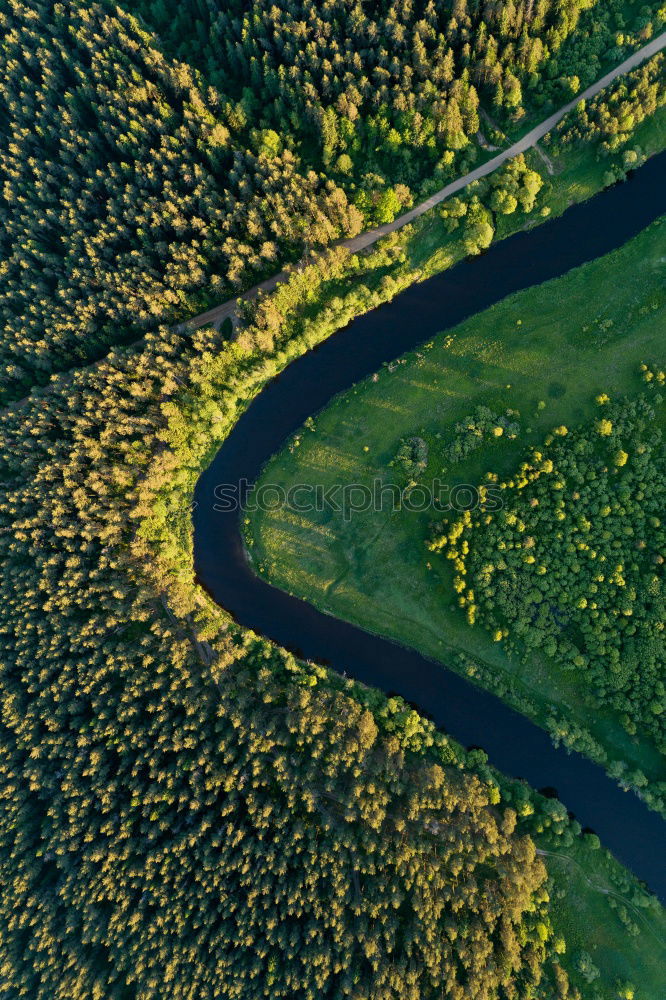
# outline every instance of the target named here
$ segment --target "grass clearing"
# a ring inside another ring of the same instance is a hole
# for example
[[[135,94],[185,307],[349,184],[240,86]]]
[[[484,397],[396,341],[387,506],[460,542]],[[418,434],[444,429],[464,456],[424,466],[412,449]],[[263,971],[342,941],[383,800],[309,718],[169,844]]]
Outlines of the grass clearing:
[[[555,936],[561,936],[566,941],[566,952],[560,959],[585,1000],[619,1000],[618,983],[635,985],[635,1000],[662,1000],[666,992],[666,910],[652,897],[646,895],[606,851],[590,849],[584,838],[575,838],[574,843],[563,850],[552,851],[540,848],[538,835],[536,842],[553,882],[551,893],[551,916]],[[601,975],[589,985],[576,968],[582,950],[587,953]]]

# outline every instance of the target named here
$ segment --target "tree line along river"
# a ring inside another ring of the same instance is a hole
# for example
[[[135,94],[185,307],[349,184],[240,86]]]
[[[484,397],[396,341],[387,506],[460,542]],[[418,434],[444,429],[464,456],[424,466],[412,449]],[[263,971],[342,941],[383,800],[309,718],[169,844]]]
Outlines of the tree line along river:
[[[304,658],[322,663],[389,694],[400,694],[464,746],[479,746],[487,753],[491,764],[509,776],[526,779],[534,788],[553,788],[567,808],[666,903],[665,822],[633,793],[623,792],[602,768],[581,755],[554,747],[547,733],[492,694],[422,654],[324,613],[259,579],[249,565],[242,537],[239,511],[215,511],[215,486],[256,481],[265,463],[301,425],[337,395],[393,359],[513,293],[557,277],[622,245],[666,211],[666,152],[650,160],[626,182],[566,211],[562,216],[495,244],[488,252],[403,291],[394,300],[359,318],[301,357],[270,381],[245,411],[196,485],[194,512],[194,560],[197,579],[219,605],[226,609],[238,622]]]

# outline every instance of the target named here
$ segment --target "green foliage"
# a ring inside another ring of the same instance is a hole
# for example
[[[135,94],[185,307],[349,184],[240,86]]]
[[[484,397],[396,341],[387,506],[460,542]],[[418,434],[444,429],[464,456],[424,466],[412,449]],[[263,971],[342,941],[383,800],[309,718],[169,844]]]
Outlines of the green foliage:
[[[365,176],[374,173],[416,189],[438,169],[443,176],[458,173],[477,155],[480,102],[507,120],[520,119],[531,105],[540,109],[560,104],[601,75],[606,64],[619,62],[633,48],[645,42],[660,23],[659,3],[636,0],[523,0],[499,5],[492,0],[460,0],[445,4],[394,0],[350,5],[346,0],[291,0],[283,4],[234,0],[140,0],[131,7],[139,11],[172,53],[198,67],[220,94],[228,124],[238,136],[250,128],[270,129],[315,170],[331,169],[363,185]]]
[[[527,167],[524,156],[520,155],[509,162],[503,169],[496,172],[492,177],[490,182],[491,186],[490,207],[496,212],[507,215],[513,214],[519,204],[522,211],[527,214],[534,209],[537,196],[543,185],[543,179],[539,173]]]
[[[517,115],[536,66],[574,33],[582,4],[556,1],[474,9],[458,0],[454,12],[392,4],[378,19],[393,51],[377,45],[369,11],[337,2],[280,6],[158,0],[133,4],[183,56],[201,53],[209,88],[192,68],[165,60],[155,40],[113,5],[18,1],[3,7],[0,151],[3,172],[0,365],[7,395],[42,386],[0,412],[0,550],[2,554],[0,809],[0,968],[4,993],[44,1000],[121,1000],[247,998],[469,997],[550,999],[550,920],[543,865],[480,755],[467,759],[407,705],[328,676],[234,626],[193,585],[190,556],[189,489],[207,456],[266,378],[352,314],[392,294],[415,273],[388,274],[405,251],[391,244],[378,251],[387,273],[380,289],[361,288],[298,329],[293,307],[313,304],[320,286],[363,274],[363,264],[337,249],[312,257],[273,295],[245,308],[246,327],[234,345],[212,331],[181,335],[158,324],[238,291],[283,260],[358,230],[362,216],[320,166],[347,179],[369,220],[386,221],[410,200],[409,184],[436,163],[462,164],[477,125],[478,91],[491,93],[498,109]],[[474,201],[468,211],[467,245],[481,250],[494,236],[490,209]],[[526,172],[508,194],[525,208],[533,182]],[[140,347],[112,350],[94,367],[75,367],[144,332]],[[536,810],[543,827],[560,829],[557,808]],[[565,971],[553,967],[559,997],[570,993]]]
[[[641,372],[643,380],[647,385],[654,389],[664,387],[666,384],[666,371],[660,369],[656,369],[644,363],[641,366]]]
[[[444,448],[444,456],[452,463],[457,463],[462,461],[476,450],[494,441],[498,441],[505,436],[509,439],[515,439],[520,433],[520,423],[514,418],[518,416],[516,412],[510,409],[504,414],[498,414],[489,407],[481,405],[476,407],[472,414],[455,424],[455,438]]]
[[[580,0],[516,3],[499,15],[493,3],[471,6],[460,0],[454,11],[391,4],[384,10],[349,10],[343,0],[296,0],[288,7],[163,0],[131,6],[159,31],[161,41],[203,68],[208,87],[197,71],[182,63],[167,63],[158,46],[133,17],[106,5],[41,1],[36,5],[14,3],[1,14],[3,79],[0,89],[0,151],[5,179],[0,207],[0,253],[2,257],[0,391],[12,399],[71,364],[100,357],[112,342],[132,341],[138,332],[233,295],[309,248],[358,232],[363,223],[387,223],[411,203],[425,176],[439,185],[442,173],[460,173],[477,158],[478,102],[485,94],[513,115],[520,111],[521,93],[539,93],[548,102],[540,74],[560,59],[554,54],[577,36],[612,39],[610,23],[592,32]],[[481,252],[493,240],[493,217],[532,209],[541,180],[518,161],[493,180],[489,206],[470,205],[464,234],[467,253]],[[653,69],[650,81],[639,93],[643,116],[661,101]],[[641,117],[628,112],[620,116],[623,137]],[[626,159],[608,173],[611,183],[634,164]],[[635,36],[624,35],[623,47],[635,45],[649,29],[644,24]]]
[[[666,103],[666,79],[664,75],[664,54],[660,53],[626,76],[619,80],[610,88],[588,102],[581,101],[576,111],[558,125],[552,138],[556,148],[561,149],[576,142],[597,141],[601,156],[607,156],[618,151],[631,140],[632,133],[640,123]],[[640,163],[640,152],[626,150],[622,164],[624,171],[631,169]],[[615,179],[622,179],[623,172]]]
[[[599,978],[600,974],[599,970],[594,964],[590,955],[585,951],[581,951],[576,960],[576,964],[577,968],[585,982],[589,984]]]
[[[454,197],[446,200],[440,210],[440,216],[444,220],[448,233],[456,231],[463,220],[463,239],[466,253],[475,254],[488,248],[494,236],[496,220],[493,216],[513,215],[519,207],[523,213],[528,214],[534,210],[538,194],[544,183],[540,174],[528,166],[522,153],[511,160],[491,176],[489,180],[470,185],[470,194],[465,197]]]
[[[556,428],[542,449],[535,449],[510,480],[500,483],[505,505],[498,513],[467,513],[431,541],[430,550],[444,552],[456,569],[455,587],[471,624],[478,618],[499,640],[507,636],[525,650],[540,648],[567,668],[580,673],[597,704],[609,704],[626,718],[630,733],[638,726],[664,746],[664,619],[663,554],[666,541],[662,519],[666,496],[666,459],[654,407],[641,397],[633,402],[603,403],[604,418],[591,429]]]
[[[178,580],[181,553],[168,533],[174,522],[167,500],[206,446],[205,422],[229,427],[244,386],[260,376],[265,354],[224,345],[219,335],[204,331],[190,340],[162,329],[139,351],[115,352],[102,364],[63,377],[0,413],[0,469],[6,489],[0,510],[3,575],[2,765],[4,806],[0,816],[0,865],[5,889],[0,914],[0,951],[5,989],[43,1000],[154,998],[172,996],[259,998],[343,996],[440,997],[443,989],[463,1000],[471,980],[490,996],[547,996],[542,969],[549,934],[544,872],[534,847],[485,781],[461,771],[445,740],[398,699],[359,697],[354,689],[231,626],[200,601],[189,574]],[[418,750],[441,745],[443,764],[420,758]]]
[[[399,184],[393,187],[387,186],[383,178],[375,174],[368,174],[365,179],[363,187],[359,189],[354,199],[355,206],[362,212],[364,217],[373,224],[380,225],[391,222],[406,208],[411,206],[412,200],[409,190],[405,185]]]
[[[428,461],[428,445],[421,437],[410,437],[401,441],[395,457],[391,464],[397,466],[399,470],[411,480],[416,478],[426,469]]]
[[[466,214],[466,222],[463,239],[463,244],[467,255],[475,255],[488,248],[492,242],[495,233],[492,216],[477,197],[473,196]]]
[[[317,245],[359,231],[361,219],[339,188],[307,171],[302,173],[291,151],[280,152],[279,136],[268,130],[257,133],[254,153],[232,139],[214,92],[201,90],[190,68],[168,63],[133,18],[99,4],[40,2],[35,4],[14,3],[0,14],[2,77],[0,85],[0,161],[4,178],[0,206],[0,316],[4,330],[0,345],[0,389],[16,395],[35,382],[46,382],[51,372],[101,355],[111,342],[134,337],[145,328],[232,295],[258,277],[278,270],[280,261],[301,252],[305,243]]]

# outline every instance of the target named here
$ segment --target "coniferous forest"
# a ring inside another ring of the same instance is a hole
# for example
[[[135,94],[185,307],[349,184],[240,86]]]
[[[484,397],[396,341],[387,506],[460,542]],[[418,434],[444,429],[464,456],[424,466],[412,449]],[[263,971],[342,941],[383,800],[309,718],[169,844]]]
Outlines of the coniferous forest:
[[[306,663],[236,624],[196,586],[192,569],[191,498],[196,479],[260,385],[315,342],[423,275],[420,266],[406,265],[413,228],[364,257],[333,245],[387,221],[482,161],[488,145],[543,119],[664,28],[661,4],[614,0],[283,0],[142,0],[136,3],[1,0],[0,5],[0,547],[2,566],[0,614],[0,995],[8,1000],[206,1000],[220,997],[319,1000],[580,1000],[594,963],[580,941],[568,948],[554,906],[565,894],[545,855],[558,845],[590,847],[560,804],[494,772],[480,751],[466,752],[405,703]],[[550,212],[548,172],[522,159],[426,224],[454,259],[486,248],[507,221],[535,224]],[[552,147],[615,171],[638,126],[653,119],[665,103],[663,64],[658,56],[607,96],[580,108],[551,139]],[[290,281],[242,313],[241,330],[188,327],[185,320],[286,268]],[[625,872],[616,884],[650,914],[659,908]],[[519,589],[508,595],[503,615],[520,634]],[[659,636],[655,637],[647,698],[658,699]],[[611,643],[593,627],[588,670],[600,673],[599,643]],[[640,600],[646,631],[657,630],[651,603]],[[610,989],[631,1000],[631,984],[614,977]],[[498,539],[490,524],[482,542],[487,555]],[[641,665],[632,661],[621,676],[628,684]]]
[[[577,0],[525,0],[521,3],[387,4],[219,5],[209,0],[194,4],[139,3],[143,21],[110,4],[10,3],[1,14],[4,70],[0,95],[3,179],[2,222],[2,392],[15,396],[57,371],[101,356],[112,343],[131,339],[138,331],[232,296],[304,251],[393,218],[430,182],[438,186],[469,169],[478,153],[477,131],[494,127],[480,114],[484,107],[503,122],[558,105],[648,37],[659,22],[643,5],[630,20],[620,0],[605,5],[600,19]],[[165,51],[193,59],[191,65],[167,57],[148,27],[166,31]]]

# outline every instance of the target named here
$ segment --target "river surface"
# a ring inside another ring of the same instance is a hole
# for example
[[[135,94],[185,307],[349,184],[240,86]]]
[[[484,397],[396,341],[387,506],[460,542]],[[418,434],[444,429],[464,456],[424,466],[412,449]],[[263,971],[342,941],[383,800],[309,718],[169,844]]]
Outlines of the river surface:
[[[360,317],[288,366],[263,389],[239,420],[195,488],[194,558],[197,581],[240,623],[308,660],[316,661],[389,694],[400,694],[466,747],[481,746],[494,766],[509,776],[526,779],[534,788],[556,789],[559,798],[584,827],[593,828],[604,844],[666,903],[666,822],[643,804],[633,792],[623,792],[604,770],[579,754],[554,748],[547,733],[491,694],[432,659],[324,613],[267,583],[252,572],[243,543],[239,513],[214,511],[216,485],[256,481],[264,465],[291,434],[335,396],[410,349],[515,292],[559,276],[573,268],[620,247],[666,211],[666,155],[651,159],[627,181],[569,210],[560,217],[497,243],[486,253],[407,289],[392,301]]]

